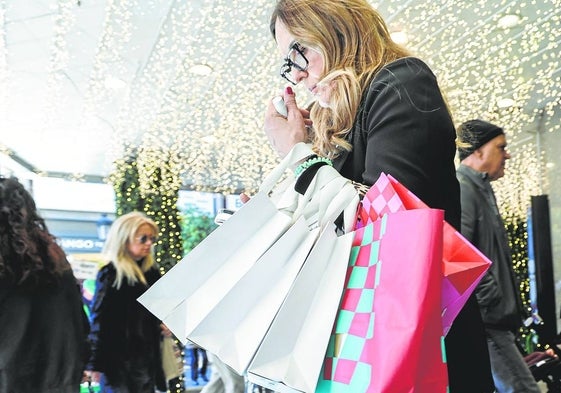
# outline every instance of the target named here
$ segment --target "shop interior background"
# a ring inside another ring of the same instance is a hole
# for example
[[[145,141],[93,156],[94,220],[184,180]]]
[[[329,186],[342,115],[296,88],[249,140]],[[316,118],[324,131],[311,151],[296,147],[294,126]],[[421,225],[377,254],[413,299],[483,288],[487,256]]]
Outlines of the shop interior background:
[[[54,228],[65,224],[66,232],[84,231],[83,236],[96,238],[97,222],[102,214],[113,215],[115,210],[112,188],[105,182],[114,162],[133,148],[142,148],[156,165],[163,152],[174,154],[176,173],[181,173],[182,193],[197,192],[194,203],[216,207],[216,194],[224,205],[235,206],[237,192],[256,189],[262,177],[277,161],[261,129],[265,104],[285,85],[278,74],[281,60],[267,26],[272,0],[0,0],[0,174],[14,174],[30,185],[39,207]],[[561,301],[561,52],[561,2],[557,0],[489,0],[476,2],[401,0],[371,1],[387,20],[395,40],[403,43],[430,65],[439,79],[457,123],[479,116],[505,127],[513,157],[507,165],[507,176],[494,184],[501,203],[524,214],[532,195],[545,194],[549,197],[557,306],[559,312]],[[306,91],[296,89],[301,105],[311,100]]]

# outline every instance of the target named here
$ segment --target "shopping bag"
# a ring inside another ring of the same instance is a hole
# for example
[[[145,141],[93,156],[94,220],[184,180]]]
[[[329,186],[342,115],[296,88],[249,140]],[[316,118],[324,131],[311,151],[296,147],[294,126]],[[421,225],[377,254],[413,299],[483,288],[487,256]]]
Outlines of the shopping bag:
[[[265,179],[260,191],[245,204],[226,222],[211,233],[144,293],[138,299],[148,310],[165,323],[177,338],[184,344],[186,343],[186,331],[190,331],[203,319],[207,312],[217,304],[233,286],[270,247],[283,235],[293,222],[299,199],[297,195],[287,193],[279,203],[275,204],[268,195],[281,179],[286,170],[312,153],[308,145],[298,143],[294,148]]]
[[[208,310],[215,306],[235,283],[271,245],[287,230],[291,223],[291,217],[280,212],[263,193],[253,198],[220,227],[214,231],[138,298],[138,301],[163,322],[184,345],[186,341],[185,331],[200,322]]]
[[[461,310],[483,276],[491,265],[491,261],[448,223],[443,221],[443,234],[444,238],[442,271],[443,275],[442,292],[442,323],[445,336],[449,330],[455,318]],[[360,218],[359,222],[366,223],[371,222],[388,213],[404,210],[429,208],[429,207],[403,185],[390,175],[381,174],[379,178],[362,199],[362,207],[359,211]]]
[[[309,193],[308,203],[304,208],[296,221],[259,259],[231,288],[215,306],[208,310],[206,314],[193,329],[186,328],[186,335],[188,339],[219,357],[221,361],[240,374],[244,373],[262,341],[309,253],[314,251],[317,246],[316,241],[320,232],[327,227],[335,231],[333,223],[338,216],[348,214],[355,218],[358,199],[357,191],[348,180],[342,177],[332,167],[326,166],[319,169],[304,196]],[[309,206],[315,206],[312,211]]]
[[[252,267],[232,288],[224,297],[191,332],[187,332],[188,339],[218,357],[240,375],[244,373],[262,340],[315,241],[318,229],[309,230],[302,216],[288,230]]]
[[[276,186],[286,173],[290,176],[294,165],[312,153],[309,145],[299,143],[264,180],[258,193],[226,222],[212,233],[138,299],[143,304],[164,322],[181,341],[188,339],[213,352],[207,345],[216,345],[224,341],[219,332],[209,333],[210,320],[228,320],[220,316],[225,307],[216,308],[227,295],[238,300],[239,294],[246,294],[245,290],[234,289],[239,282],[271,247],[287,236],[294,245],[304,242],[309,233],[297,232],[301,238],[295,241],[287,231],[302,217],[309,230],[316,227],[322,228],[342,213],[346,216],[355,215],[359,197],[351,183],[330,166],[321,167],[303,195],[288,187],[275,194]],[[275,253],[281,258],[287,258],[291,255],[287,247],[277,246]],[[223,359],[225,363],[239,371],[246,362],[245,358],[229,364]],[[204,344],[200,343],[202,331],[206,341],[217,340],[215,344]],[[346,227],[352,220],[346,219]],[[233,300],[225,300],[226,305]],[[239,287],[244,287],[245,280]]]
[[[163,336],[160,342],[160,347],[162,363],[162,367],[164,375],[166,381],[169,381],[173,379],[181,376],[183,372],[183,362],[181,361],[181,357],[180,352],[175,343],[175,339],[171,336]]]
[[[434,209],[423,209],[390,213],[356,230],[348,270],[345,290],[315,392],[391,393],[444,393],[447,388],[447,371],[443,351],[443,335],[440,316],[440,309],[443,211]]]
[[[338,237],[332,227],[328,226],[322,233],[307,259],[257,351],[247,372],[247,377],[249,381],[277,392],[313,392],[315,388],[339,303],[345,280],[345,274],[354,233],[351,232]]]

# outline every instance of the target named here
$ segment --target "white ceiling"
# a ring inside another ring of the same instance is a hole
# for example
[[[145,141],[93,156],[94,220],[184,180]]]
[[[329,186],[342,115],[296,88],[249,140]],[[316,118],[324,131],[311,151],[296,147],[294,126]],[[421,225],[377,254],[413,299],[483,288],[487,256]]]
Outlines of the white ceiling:
[[[182,180],[186,186],[220,190],[236,190],[255,187],[263,173],[270,168],[275,159],[261,131],[261,123],[266,101],[285,84],[278,75],[280,60],[268,31],[268,19],[273,2],[268,0],[0,0],[0,151],[39,174],[98,182],[110,173],[112,161],[123,154],[124,146],[173,150],[181,163],[175,169],[182,172]],[[385,0],[374,2],[393,30],[402,28],[410,37],[409,46],[432,66],[448,96],[456,121],[483,116],[511,128],[513,143],[524,144],[538,128],[551,132],[559,131],[561,20],[561,0],[498,0],[458,1]],[[523,23],[511,29],[498,28],[498,18],[511,13],[520,15]],[[194,64],[208,64],[214,69],[210,75],[195,75],[188,70]],[[502,98],[512,98],[517,103],[512,107],[500,110],[496,101]],[[298,96],[303,102],[309,99],[299,90]]]

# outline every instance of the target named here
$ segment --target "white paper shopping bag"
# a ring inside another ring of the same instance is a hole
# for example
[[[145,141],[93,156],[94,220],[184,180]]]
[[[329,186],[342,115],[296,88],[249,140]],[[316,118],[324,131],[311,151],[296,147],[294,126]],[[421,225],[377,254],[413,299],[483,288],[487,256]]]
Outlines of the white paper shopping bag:
[[[167,325],[177,338],[184,343],[186,339],[185,330],[197,325],[207,312],[213,308],[231,288],[250,268],[259,258],[286,230],[290,226],[292,218],[278,210],[264,194],[259,193],[255,196],[220,227],[215,230],[144,293],[137,300]]]
[[[245,372],[291,286],[317,238],[319,229],[309,230],[302,216],[287,231],[251,268],[191,332],[187,332],[188,339],[217,356],[240,375]]]
[[[162,320],[180,341],[186,343],[186,331],[191,331],[251,267],[267,249],[273,245],[295,220],[294,213],[304,198],[294,191],[284,193],[281,203],[274,204],[269,195],[288,170],[312,153],[310,146],[300,142],[291,151],[265,178],[258,193],[221,226],[216,229],[144,293],[137,300],[157,317]]]
[[[326,350],[344,286],[346,273],[354,232],[337,237],[333,227],[329,226],[322,233],[303,266],[284,302],[279,310],[247,371],[248,380],[258,385],[263,386],[278,392],[314,392],[321,369]]]

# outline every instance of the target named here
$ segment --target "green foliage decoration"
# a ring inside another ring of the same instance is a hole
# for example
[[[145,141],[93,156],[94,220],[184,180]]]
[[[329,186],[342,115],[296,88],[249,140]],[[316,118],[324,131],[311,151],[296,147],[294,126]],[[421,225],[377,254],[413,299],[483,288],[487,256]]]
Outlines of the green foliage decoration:
[[[522,316],[526,318],[531,315],[530,296],[529,297],[530,287],[528,265],[529,261],[528,246],[527,219],[515,214],[511,214],[504,217],[504,221],[512,257],[513,268],[517,282],[519,283],[519,291],[526,314]],[[539,348],[537,332],[531,327],[522,326],[519,332],[519,341],[522,349],[528,354]]]
[[[217,227],[212,218],[196,207],[189,206],[188,208],[183,211],[181,223],[182,227],[183,248],[185,255],[194,248]]]

